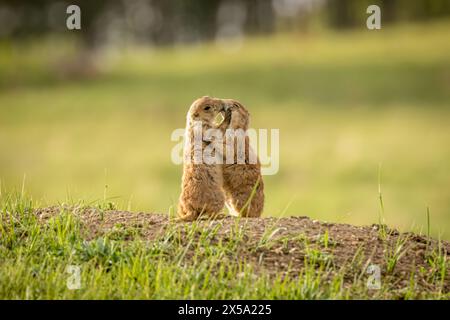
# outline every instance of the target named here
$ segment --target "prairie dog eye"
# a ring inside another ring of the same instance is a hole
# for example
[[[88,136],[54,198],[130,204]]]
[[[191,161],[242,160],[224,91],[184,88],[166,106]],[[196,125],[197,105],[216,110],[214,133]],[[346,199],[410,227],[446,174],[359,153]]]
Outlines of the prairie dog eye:
[[[207,111],[211,109],[211,106],[208,105],[204,107],[204,110]]]

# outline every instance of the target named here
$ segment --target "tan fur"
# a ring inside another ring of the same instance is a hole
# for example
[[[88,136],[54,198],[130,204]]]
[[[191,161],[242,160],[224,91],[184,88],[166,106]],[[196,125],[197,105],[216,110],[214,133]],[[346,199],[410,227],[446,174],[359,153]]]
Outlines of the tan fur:
[[[213,216],[219,214],[222,210],[224,206],[224,195],[222,189],[223,182],[222,171],[222,166],[219,164],[194,164],[194,151],[191,145],[185,144],[185,156],[190,157],[192,163],[184,163],[182,181],[182,190],[179,201],[178,210],[178,214],[181,219],[189,221],[195,220],[201,215]],[[208,129],[214,127],[213,123],[214,119],[223,108],[221,100],[205,96],[194,101],[189,110],[187,115],[186,134],[186,138],[190,137],[193,144],[194,139],[193,121],[202,121],[202,127],[203,133]],[[208,141],[203,141],[202,146],[202,152],[208,144]],[[210,110],[205,110],[208,106]]]
[[[249,138],[246,134],[245,139],[245,164],[237,164],[237,145],[238,139],[234,139],[234,163],[230,164],[226,164],[224,157],[223,172],[223,187],[225,194],[227,207],[231,210],[233,214],[245,217],[260,217],[262,213],[264,205],[264,186],[261,173],[260,162],[258,158],[256,164],[249,164],[249,154],[253,151],[249,143]],[[223,104],[228,106],[225,115],[225,119],[219,128],[224,132],[224,154],[226,154],[226,148],[225,133],[227,128],[236,129],[248,130],[250,114],[242,104],[235,100],[231,99],[223,99]],[[251,203],[248,202],[251,197]]]

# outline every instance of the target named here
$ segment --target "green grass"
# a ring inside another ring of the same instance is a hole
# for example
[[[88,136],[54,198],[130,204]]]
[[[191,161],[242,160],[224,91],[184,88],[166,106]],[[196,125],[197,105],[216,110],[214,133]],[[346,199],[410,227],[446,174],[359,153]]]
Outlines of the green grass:
[[[380,290],[369,290],[366,285],[365,266],[357,259],[358,251],[350,263],[337,270],[333,263],[333,256],[309,244],[305,238],[298,237],[298,241],[303,245],[305,254],[302,271],[296,277],[285,277],[281,275],[255,271],[254,267],[241,258],[241,243],[246,240],[239,223],[232,229],[227,241],[213,241],[219,226],[211,229],[200,228],[197,222],[186,224],[179,228],[169,225],[166,231],[151,242],[147,242],[136,233],[119,225],[104,236],[86,240],[81,229],[81,222],[69,211],[62,209],[60,215],[54,216],[46,223],[39,222],[33,211],[35,204],[26,196],[16,193],[4,193],[0,199],[0,299],[341,299],[394,298],[399,294],[405,298],[413,299],[417,298],[448,299],[448,294],[441,292],[422,292],[415,290],[413,274],[410,285],[404,292],[392,291],[390,286],[384,283]],[[433,272],[429,276],[430,283],[440,283],[441,289],[448,267],[448,262],[439,249],[430,253],[428,260]],[[68,288],[72,276],[68,271],[72,265],[80,268],[80,288],[73,290]],[[344,286],[344,276],[348,267],[363,271]],[[256,249],[270,248],[270,241],[276,229],[268,228],[268,234]],[[331,243],[327,231],[322,238],[325,248]],[[122,241],[128,233],[134,233],[134,240]],[[99,207],[108,207],[101,203]]]
[[[51,39],[33,44],[0,43],[0,180],[5,189],[20,188],[25,173],[28,191],[45,206],[66,199],[82,199],[87,202],[107,198],[126,209],[165,212],[174,209],[180,190],[181,167],[173,165],[169,155],[175,143],[170,141],[170,132],[185,125],[185,114],[191,101],[205,94],[239,99],[251,110],[253,128],[280,128],[280,170],[277,175],[265,177],[266,201],[265,216],[277,216],[290,201],[286,215],[306,215],[321,220],[361,224],[378,222],[378,165],[383,162],[383,219],[402,230],[416,229],[450,240],[450,203],[449,140],[450,64],[448,35],[449,21],[430,24],[387,27],[378,32],[363,31],[339,33],[293,34],[247,39],[239,53],[230,55],[211,44],[163,49],[127,48],[106,54],[99,59],[101,72],[89,79],[60,80],[63,67],[77,51],[72,42]],[[428,206],[434,228],[426,231]]]

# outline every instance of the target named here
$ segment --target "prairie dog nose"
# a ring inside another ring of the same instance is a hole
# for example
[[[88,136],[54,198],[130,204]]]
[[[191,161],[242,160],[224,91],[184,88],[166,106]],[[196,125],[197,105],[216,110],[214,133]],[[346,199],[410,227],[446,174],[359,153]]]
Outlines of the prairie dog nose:
[[[223,110],[226,111],[228,111],[232,106],[233,108],[233,101],[230,99],[222,99]]]

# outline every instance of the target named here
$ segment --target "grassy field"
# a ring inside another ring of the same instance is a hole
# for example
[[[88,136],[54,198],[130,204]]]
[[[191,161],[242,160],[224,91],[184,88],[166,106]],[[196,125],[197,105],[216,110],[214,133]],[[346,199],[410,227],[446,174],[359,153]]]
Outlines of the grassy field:
[[[163,49],[127,48],[97,56],[94,65],[74,59],[77,51],[70,41],[55,38],[22,45],[0,42],[0,298],[26,299],[87,298],[267,299],[358,298],[427,298],[448,299],[449,262],[442,241],[395,233],[384,234],[371,228],[365,229],[342,225],[332,234],[332,225],[322,224],[317,233],[309,233],[318,220],[361,225],[382,221],[401,230],[431,234],[436,239],[450,239],[450,125],[450,44],[448,37],[449,21],[430,24],[386,27],[380,32],[357,32],[279,35],[268,38],[248,38],[239,52],[230,54],[211,44]],[[251,110],[253,128],[280,129],[280,171],[275,176],[266,176],[266,217],[309,215],[301,232],[280,239],[274,236],[283,230],[274,224],[265,229],[254,244],[241,226],[247,222],[236,220],[223,238],[217,238],[222,222],[208,225],[167,223],[164,233],[150,241],[142,232],[146,227],[141,225],[113,223],[101,234],[86,231],[82,216],[63,205],[57,209],[58,214],[43,222],[33,210],[58,203],[82,208],[96,206],[99,223],[119,216],[106,210],[116,208],[173,214],[180,189],[181,167],[171,163],[172,130],[183,127],[185,114],[192,100],[205,94],[239,99]],[[256,269],[259,263],[247,264],[243,256],[262,261],[262,253],[286,258],[285,250],[297,258],[293,277]],[[377,249],[384,281],[380,290],[368,290],[366,268],[372,257],[351,246],[360,242]],[[81,266],[81,290],[68,290],[69,265]],[[342,249],[354,250],[350,256],[338,255]],[[338,235],[347,228],[354,228],[341,240]],[[427,223],[427,206],[431,217]],[[359,233],[362,240],[352,238]]]
[[[365,31],[340,33],[294,34],[248,39],[238,53],[230,54],[211,44],[163,49],[133,48],[111,51],[97,59],[95,67],[84,66],[85,70],[77,70],[72,58],[77,51],[70,42],[53,39],[19,45],[0,43],[0,177],[3,190],[21,189],[23,182],[38,206],[80,200],[89,203],[108,198],[121,208],[167,213],[177,202],[182,167],[172,164],[170,157],[174,142],[170,141],[171,131],[184,126],[184,116],[191,101],[202,95],[236,98],[244,103],[252,113],[252,128],[280,128],[280,170],[277,175],[265,177],[267,198],[264,216],[291,215],[307,215],[315,219],[356,224],[369,224],[379,221],[379,168],[381,163],[381,189],[384,201],[384,218],[387,223],[403,230],[423,230],[426,223],[426,207],[431,211],[431,234],[449,240],[450,212],[450,125],[450,63],[448,35],[450,22],[444,21],[431,24],[387,27],[380,32]]]
[[[0,299],[449,299],[450,282],[449,243],[409,234],[403,234],[384,228],[360,228],[348,225],[322,224],[308,218],[290,219],[226,219],[188,223],[178,222],[163,215],[111,211],[111,203],[99,203],[96,208],[88,208],[79,203],[63,206],[36,210],[32,201],[21,194],[7,194],[0,201]],[[371,281],[367,270],[373,265],[378,266],[381,274]]]

